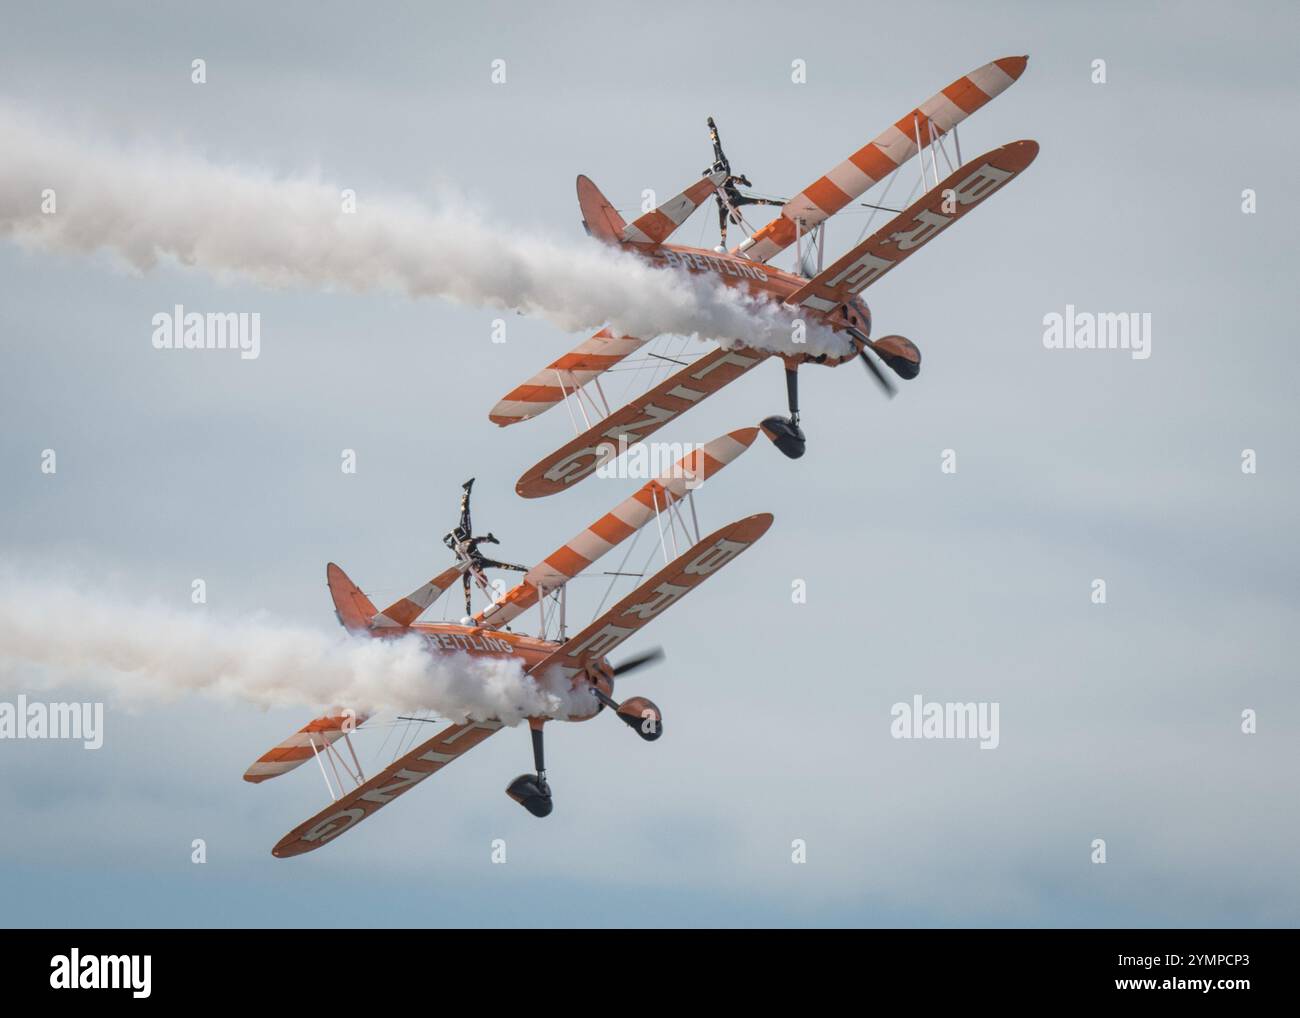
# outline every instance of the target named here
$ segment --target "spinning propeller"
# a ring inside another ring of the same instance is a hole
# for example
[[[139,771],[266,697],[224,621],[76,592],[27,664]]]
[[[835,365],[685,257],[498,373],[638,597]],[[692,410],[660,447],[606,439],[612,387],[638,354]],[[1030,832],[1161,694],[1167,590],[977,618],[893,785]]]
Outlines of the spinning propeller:
[[[868,371],[876,380],[887,395],[892,398],[896,394],[896,390],[893,384],[884,374],[876,363],[867,353],[865,347],[858,354]]]
[[[633,696],[620,703],[593,684],[591,690],[594,697],[602,704],[612,710],[617,718],[630,727],[645,741],[655,741],[663,734],[663,714],[651,700],[638,696]],[[663,659],[664,653],[661,647],[655,647],[613,667],[611,671],[615,677],[627,674],[640,668]]]
[[[612,670],[612,674],[617,677],[634,671],[646,665],[663,659],[665,655],[662,647],[655,647],[616,666]]]

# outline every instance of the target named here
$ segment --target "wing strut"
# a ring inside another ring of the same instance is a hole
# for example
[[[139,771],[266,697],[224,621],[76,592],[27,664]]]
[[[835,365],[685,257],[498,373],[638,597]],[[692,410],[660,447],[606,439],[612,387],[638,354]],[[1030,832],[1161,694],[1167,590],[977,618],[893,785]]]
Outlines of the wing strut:
[[[1002,57],[961,77],[914,109],[787,202],[779,215],[733,251],[758,262],[766,262],[794,242],[798,223],[807,230],[844,208],[921,150],[919,124],[924,121],[940,137],[1013,84],[1025,70],[1028,57]]]
[[[475,617],[475,623],[497,629],[541,601],[546,594],[557,590],[615,546],[621,543],[654,519],[658,519],[661,504],[665,510],[738,457],[751,445],[759,430],[752,427],[731,432],[687,453],[661,476],[650,481],[528,571],[520,583]]]

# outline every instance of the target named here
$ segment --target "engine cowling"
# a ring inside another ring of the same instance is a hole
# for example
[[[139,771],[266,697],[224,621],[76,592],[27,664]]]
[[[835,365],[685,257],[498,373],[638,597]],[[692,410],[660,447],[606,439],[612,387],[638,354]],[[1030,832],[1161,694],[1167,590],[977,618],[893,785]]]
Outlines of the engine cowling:
[[[663,727],[662,713],[654,703],[645,697],[634,696],[623,702],[617,712],[618,716],[625,724],[634,729],[644,741],[655,741],[662,735]]]
[[[921,352],[910,340],[898,335],[891,335],[872,342],[872,349],[886,365],[900,377],[907,380],[915,379],[919,373],[921,362]]]

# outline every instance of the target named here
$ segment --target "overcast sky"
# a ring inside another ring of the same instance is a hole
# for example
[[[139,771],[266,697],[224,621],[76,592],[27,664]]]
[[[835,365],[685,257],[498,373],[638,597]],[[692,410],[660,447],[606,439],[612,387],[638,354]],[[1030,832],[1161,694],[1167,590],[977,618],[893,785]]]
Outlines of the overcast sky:
[[[547,729],[555,814],[539,822],[501,793],[532,761],[525,729],[506,731],[338,842],[301,859],[273,860],[270,846],[324,803],[319,775],[306,769],[257,787],[239,780],[249,762],[312,716],[193,698],[132,709],[109,703],[104,748],[0,741],[0,923],[7,925],[474,925],[478,924],[1295,925],[1297,910],[1297,546],[1296,124],[1295,6],[1286,4],[816,4],[751,3],[722,15],[684,4],[418,5],[41,5],[10,9],[0,41],[0,98],[96,144],[155,146],[280,175],[315,173],[361,194],[406,196],[432,207],[460,192],[498,226],[581,242],[573,177],[585,172],[623,209],[685,187],[711,160],[704,120],[716,116],[734,168],[767,193],[788,197],[957,76],[1000,56],[1030,54],[1024,77],[962,126],[965,156],[1028,137],[1043,149],[1024,175],[868,292],[877,334],[903,333],[925,352],[922,375],[887,402],[858,365],[801,372],[807,456],[791,463],[762,440],[702,494],[705,529],[763,510],[777,518],[764,540],[626,648],[664,644],[668,661],[621,684],[664,708],[665,738],[647,745],[609,718]],[[114,601],[331,628],[324,564],[336,560],[377,600],[405,593],[443,566],[461,481],[477,475],[475,522],[502,537],[501,557],[532,563],[632,491],[635,482],[596,478],[549,500],[518,499],[515,478],[572,433],[562,410],[505,430],[486,420],[495,400],[582,337],[510,315],[507,343],[491,343],[492,310],[394,295],[266,289],[169,264],[139,276],[107,257],[46,254],[0,240],[0,556],[28,578],[81,576]],[[151,317],[174,306],[261,313],[261,358],[153,350]],[[890,706],[913,698],[1000,704],[1000,745],[892,739]],[[1070,304],[1085,312],[1150,312],[1153,353],[1045,350],[1042,318]],[[781,370],[767,363],[659,436],[700,442],[785,409]],[[866,223],[857,213],[831,221],[827,254],[846,251]],[[684,243],[714,244],[711,208],[681,230]],[[207,581],[207,606],[189,604],[193,578]],[[190,863],[192,839],[206,839],[208,863]],[[40,473],[45,448],[58,450],[58,474]],[[357,450],[357,474],[339,471],[342,449]],[[192,59],[207,61],[207,84],[190,83]],[[505,839],[508,863],[491,863],[492,840]],[[957,473],[940,472],[942,450],[956,450]],[[1242,473],[1242,450],[1256,450],[1258,473]],[[77,618],[49,618],[51,640]]]

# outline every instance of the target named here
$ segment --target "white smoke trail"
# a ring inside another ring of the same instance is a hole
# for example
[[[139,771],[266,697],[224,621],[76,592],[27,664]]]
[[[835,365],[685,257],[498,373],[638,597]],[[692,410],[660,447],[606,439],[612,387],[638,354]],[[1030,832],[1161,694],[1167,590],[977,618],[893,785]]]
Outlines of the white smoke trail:
[[[0,693],[8,695],[40,689],[76,689],[78,699],[101,694],[129,703],[166,702],[191,692],[267,707],[297,705],[320,709],[343,706],[367,713],[385,710],[431,710],[454,721],[498,719],[513,725],[529,716],[565,717],[592,713],[597,705],[588,692],[545,687],[525,675],[519,661],[430,652],[415,634],[389,640],[329,635],[313,630],[258,621],[222,622],[209,616],[88,595],[74,587],[20,581],[9,575],[0,577]]]
[[[637,257],[591,241],[571,246],[491,226],[462,206],[433,212],[408,199],[362,197],[353,215],[341,212],[340,188],[317,177],[278,179],[264,172],[213,164],[188,153],[117,150],[66,136],[26,114],[0,102],[0,231],[23,244],[84,254],[107,248],[142,272],[168,257],[219,277],[242,277],[264,286],[334,287],[356,291],[397,290],[414,297],[436,296],[471,305],[517,310],[545,318],[568,332],[608,325],[619,333],[649,338],[661,334],[699,335],[776,352],[847,354],[849,343],[827,329],[808,323],[805,342],[792,342],[792,313],[706,276],[653,267]],[[44,190],[55,191],[56,213],[41,211]]]

